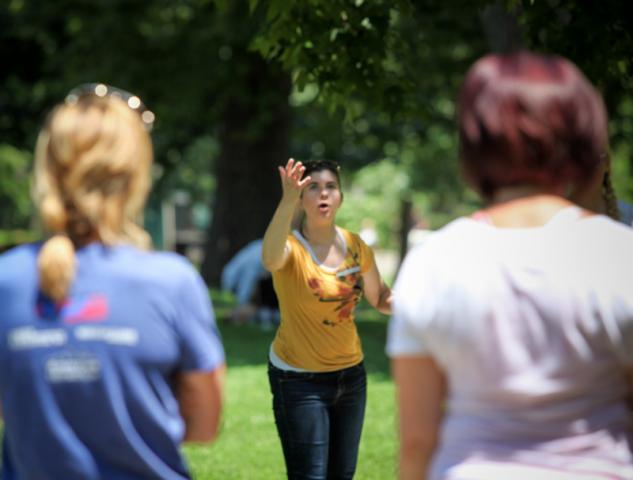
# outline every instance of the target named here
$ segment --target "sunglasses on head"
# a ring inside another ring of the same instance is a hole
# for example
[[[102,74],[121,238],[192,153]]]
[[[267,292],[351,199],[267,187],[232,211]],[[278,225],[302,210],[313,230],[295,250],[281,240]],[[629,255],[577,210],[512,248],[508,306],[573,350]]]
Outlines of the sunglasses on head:
[[[81,98],[89,96],[94,96],[103,98],[108,97],[118,98],[127,104],[129,108],[138,113],[146,129],[151,132],[155,118],[155,114],[148,109],[138,96],[121,89],[101,83],[87,83],[78,86],[71,90],[66,97],[65,102],[68,104],[74,104]]]
[[[306,170],[316,170],[327,169],[336,172],[340,171],[340,167],[341,168],[337,162],[330,160],[309,160],[303,163]]]

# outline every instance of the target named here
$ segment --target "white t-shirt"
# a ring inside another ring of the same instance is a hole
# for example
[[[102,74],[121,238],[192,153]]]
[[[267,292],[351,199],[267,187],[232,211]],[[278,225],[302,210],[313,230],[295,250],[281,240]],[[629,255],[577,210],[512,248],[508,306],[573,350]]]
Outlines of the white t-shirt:
[[[392,357],[407,355],[431,355],[445,373],[449,387],[447,410],[441,429],[441,438],[429,478],[458,480],[527,479],[633,479],[633,417],[624,400],[631,386],[624,367],[633,368],[633,230],[602,216],[580,217],[578,208],[568,208],[556,215],[546,226],[535,228],[500,228],[468,218],[458,219],[432,235],[406,257],[394,289],[394,314],[389,326],[387,353]]]

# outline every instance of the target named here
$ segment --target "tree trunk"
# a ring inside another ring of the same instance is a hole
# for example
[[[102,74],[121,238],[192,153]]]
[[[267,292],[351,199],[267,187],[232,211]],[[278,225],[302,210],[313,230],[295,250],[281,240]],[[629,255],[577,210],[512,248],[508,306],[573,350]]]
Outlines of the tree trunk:
[[[288,99],[291,84],[289,76],[275,64],[267,64],[259,55],[247,54],[239,60],[249,63],[242,96],[229,99],[223,114],[219,135],[221,150],[215,169],[217,184],[216,195],[212,202],[212,221],[209,229],[202,268],[202,274],[208,285],[218,286],[222,268],[239,249],[252,240],[262,237],[275,209],[281,194],[280,182],[277,166],[285,163],[289,154],[289,135],[291,123],[291,113]]]
[[[402,199],[400,205],[400,219],[399,242],[399,254],[398,271],[408,250],[408,234],[412,227],[412,213],[413,205],[411,200],[407,198],[408,199]]]

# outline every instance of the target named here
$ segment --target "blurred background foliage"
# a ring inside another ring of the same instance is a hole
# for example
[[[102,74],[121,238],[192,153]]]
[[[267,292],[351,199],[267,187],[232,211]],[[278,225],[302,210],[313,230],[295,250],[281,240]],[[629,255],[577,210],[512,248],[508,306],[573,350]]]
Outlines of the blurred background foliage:
[[[28,192],[28,177],[35,138],[48,110],[78,83],[93,81],[108,83],[136,92],[158,116],[153,135],[156,157],[155,184],[150,205],[158,205],[177,191],[185,191],[194,204],[207,206],[205,254],[200,265],[208,283],[217,284],[222,265],[243,245],[262,234],[280,196],[276,167],[290,156],[300,159],[329,158],[341,163],[345,195],[340,224],[357,231],[366,217],[375,221],[381,248],[399,249],[407,229],[417,220],[424,219],[432,229],[479,207],[475,196],[463,187],[458,173],[454,105],[457,89],[469,65],[484,53],[522,47],[569,56],[603,92],[611,117],[611,136],[616,188],[621,197],[633,201],[633,181],[630,140],[633,133],[633,21],[623,0],[584,2],[577,0],[452,0],[187,0],[3,0],[0,7],[0,230],[28,230],[34,226]]]

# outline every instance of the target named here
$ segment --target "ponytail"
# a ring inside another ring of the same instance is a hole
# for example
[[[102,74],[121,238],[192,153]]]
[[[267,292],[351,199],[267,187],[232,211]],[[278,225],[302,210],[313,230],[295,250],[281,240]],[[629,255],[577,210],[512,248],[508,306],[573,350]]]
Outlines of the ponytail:
[[[52,235],[43,245],[38,257],[39,285],[42,292],[57,303],[67,298],[76,274],[77,262],[75,248],[96,241],[108,246],[127,243],[143,248],[150,246],[149,235],[137,223],[150,187],[150,170],[153,158],[151,140],[143,122],[137,113],[119,98],[112,96],[101,97],[95,94],[85,96],[59,105],[50,115],[38,138],[35,155],[33,194],[44,229]]]
[[[70,287],[76,273],[76,261],[74,245],[68,236],[63,234],[56,234],[45,242],[42,247],[39,254],[37,263],[40,277],[39,284],[41,291],[56,302],[64,300],[68,295]]]

